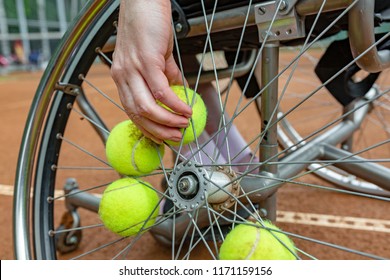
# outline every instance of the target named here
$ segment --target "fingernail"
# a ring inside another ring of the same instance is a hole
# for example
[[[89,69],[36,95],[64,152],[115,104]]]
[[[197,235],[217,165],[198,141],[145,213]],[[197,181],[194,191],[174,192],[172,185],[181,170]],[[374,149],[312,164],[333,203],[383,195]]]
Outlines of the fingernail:
[[[192,109],[193,108],[189,107],[189,112],[188,112],[183,115],[187,118],[191,118],[192,114]]]
[[[190,120],[186,119],[180,123],[179,126],[181,128],[187,128],[189,125],[189,121]]]
[[[172,136],[170,139],[171,141],[180,142],[182,138],[181,134],[180,136]]]

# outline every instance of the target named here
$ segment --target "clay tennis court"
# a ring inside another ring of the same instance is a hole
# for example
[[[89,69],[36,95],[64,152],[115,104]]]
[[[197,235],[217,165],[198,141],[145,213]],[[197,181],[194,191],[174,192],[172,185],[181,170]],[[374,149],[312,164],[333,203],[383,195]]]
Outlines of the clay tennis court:
[[[390,259],[390,219],[389,202],[354,197],[344,194],[331,192],[324,190],[301,186],[289,185],[281,190],[279,194],[279,220],[278,225],[284,230],[370,253],[385,257]],[[26,73],[15,73],[0,77],[0,123],[1,127],[0,142],[0,155],[1,159],[0,172],[0,206],[1,241],[0,259],[13,259],[12,236],[12,195],[19,147],[27,114],[42,72],[28,72]],[[159,244],[150,236],[146,235],[142,246],[137,246],[133,258],[147,259],[170,258],[170,252],[163,246]],[[312,254],[321,259],[353,259],[361,257],[338,250],[331,249],[302,240],[294,239],[298,247],[304,249],[309,248]],[[84,250],[103,243],[107,235],[106,231],[94,236],[86,232],[81,246]],[[111,83],[105,69],[99,68],[91,78],[96,85],[103,88]],[[310,183],[332,186],[312,176]],[[203,258],[205,250],[201,248],[192,256],[196,258]],[[243,128],[252,121],[243,119],[239,126]],[[90,258],[106,258],[105,251]],[[303,73],[301,79],[308,79]],[[110,125],[114,124],[116,120],[112,119]],[[308,209],[312,209],[310,213],[306,213]],[[96,215],[86,214],[92,216],[96,219]],[[305,216],[301,213],[311,214]],[[65,254],[63,258],[69,258]],[[234,90],[238,90],[236,86]]]

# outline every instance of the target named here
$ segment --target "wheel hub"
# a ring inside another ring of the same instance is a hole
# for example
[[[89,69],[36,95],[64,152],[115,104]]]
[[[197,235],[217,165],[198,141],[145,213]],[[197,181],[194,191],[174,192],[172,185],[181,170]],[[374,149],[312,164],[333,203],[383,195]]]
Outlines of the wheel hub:
[[[190,161],[178,165],[171,174],[168,183],[169,194],[176,207],[187,211],[191,211],[200,207],[207,202],[216,210],[220,210],[231,207],[234,203],[240,191],[239,182],[235,173],[230,168],[217,166],[216,168],[207,169],[198,165],[198,163]]]

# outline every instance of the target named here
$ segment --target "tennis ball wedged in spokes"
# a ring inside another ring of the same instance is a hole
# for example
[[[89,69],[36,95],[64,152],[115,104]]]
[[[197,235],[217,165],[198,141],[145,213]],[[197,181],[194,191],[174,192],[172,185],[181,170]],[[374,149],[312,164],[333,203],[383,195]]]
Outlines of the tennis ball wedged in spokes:
[[[109,164],[118,172],[124,175],[137,176],[151,173],[153,171],[160,166],[160,160],[164,155],[164,145],[158,145],[150,139],[146,137],[142,133],[131,120],[126,120],[116,125],[111,131],[106,144],[106,154]]]
[[[99,207],[99,215],[105,227],[111,231],[125,237],[137,235],[141,229],[145,230],[152,226],[155,222],[155,219],[159,212],[159,199],[157,193],[149,183],[132,178],[122,178],[112,183],[105,189]]]
[[[191,106],[192,104],[192,111],[193,113],[189,125],[186,129],[182,128],[181,131],[184,135],[183,136],[183,144],[187,144],[193,142],[203,131],[205,127],[207,119],[207,110],[205,104],[200,95],[191,89],[180,85],[174,85],[170,87],[176,95],[183,101],[187,104]],[[180,145],[180,142],[176,142],[169,140],[165,142],[173,146],[177,146]]]
[[[241,224],[234,227],[234,229],[229,232],[220,248],[219,258],[222,260],[295,260],[296,251],[292,240],[286,235],[280,232],[280,229],[267,220],[263,222],[265,229],[259,223],[255,224]],[[267,228],[278,230],[276,231],[268,230]]]

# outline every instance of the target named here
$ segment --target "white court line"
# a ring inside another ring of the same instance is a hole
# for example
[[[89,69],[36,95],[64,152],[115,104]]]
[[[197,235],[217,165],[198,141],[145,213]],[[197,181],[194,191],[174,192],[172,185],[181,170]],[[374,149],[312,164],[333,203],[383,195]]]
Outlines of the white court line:
[[[279,222],[300,224],[307,225],[321,226],[328,227],[349,229],[371,231],[390,233],[390,221],[388,220],[376,219],[349,217],[330,215],[296,212],[286,211],[277,211],[277,221]],[[13,196],[13,186],[5,185],[0,185],[0,195],[9,196]],[[55,194],[56,197],[62,196],[64,191],[58,190]]]
[[[13,196],[13,192],[14,186],[6,185],[4,185],[0,184],[0,195],[9,196]]]
[[[371,219],[367,218],[347,217],[340,216],[319,214],[284,211],[277,211],[277,221],[280,222],[320,226],[341,228],[359,230],[374,231],[381,232],[390,233],[390,221],[381,219]]]

